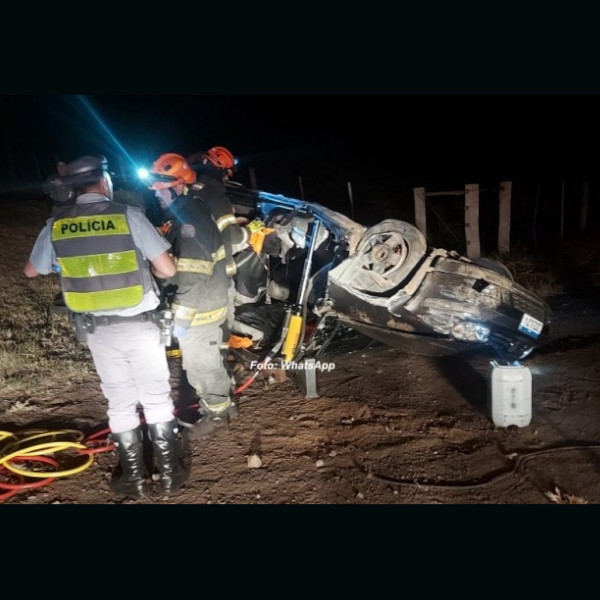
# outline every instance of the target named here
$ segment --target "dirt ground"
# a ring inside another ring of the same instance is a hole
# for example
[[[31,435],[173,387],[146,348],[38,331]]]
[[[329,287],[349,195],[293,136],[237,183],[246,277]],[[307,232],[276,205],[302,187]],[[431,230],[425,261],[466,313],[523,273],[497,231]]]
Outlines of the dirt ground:
[[[495,427],[488,411],[487,371],[492,355],[437,358],[405,354],[376,344],[358,335],[349,346],[334,347],[323,360],[334,362],[334,370],[317,374],[318,398],[306,398],[299,384],[289,379],[275,384],[260,376],[239,398],[240,416],[208,440],[189,442],[190,478],[183,491],[168,497],[155,492],[138,501],[116,499],[109,490],[108,480],[117,460],[115,452],[96,453],[93,464],[84,471],[8,498],[3,504],[488,504],[600,504],[600,292],[548,297],[553,310],[551,342],[523,361],[533,376],[533,416],[529,427]],[[106,427],[106,405],[93,370],[85,377],[64,383],[63,388],[24,394],[0,392],[0,430],[16,431],[34,428],[82,430],[86,435]],[[37,231],[37,226],[23,235],[23,244],[8,263],[10,268],[21,268]],[[178,404],[188,392],[181,383],[179,359],[171,359],[173,396]]]

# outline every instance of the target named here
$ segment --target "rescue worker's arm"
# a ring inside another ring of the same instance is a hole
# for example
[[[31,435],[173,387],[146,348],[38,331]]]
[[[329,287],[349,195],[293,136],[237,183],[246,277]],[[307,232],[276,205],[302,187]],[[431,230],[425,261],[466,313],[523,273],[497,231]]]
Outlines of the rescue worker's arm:
[[[37,238],[32,250],[28,261],[24,267],[24,274],[30,278],[40,275],[47,275],[51,273],[56,260],[56,256],[53,249],[50,238],[51,226],[52,219],[49,219]]]
[[[166,279],[174,276],[176,272],[176,266],[169,253],[165,251],[154,258],[151,262],[151,270],[154,276],[160,279]]]
[[[32,261],[28,261],[24,269],[24,273],[27,277],[31,278],[40,275],[40,274],[35,268],[31,262]]]
[[[231,249],[232,256],[249,246],[250,232],[244,225],[239,222],[239,218],[234,213],[233,207],[226,193],[213,185],[209,184],[209,189],[200,192],[200,197],[204,198],[216,223],[225,243],[227,249]]]
[[[132,229],[132,236],[136,245],[150,262],[150,268],[153,275],[160,279],[166,279],[172,277],[176,272],[176,266],[169,253],[171,245],[154,227],[141,211],[130,207],[128,211],[128,217],[134,225]]]
[[[266,227],[264,222],[259,219],[255,219],[248,224],[247,229],[251,232],[249,244],[256,253],[264,252],[271,255],[278,255],[281,250],[281,243],[275,229]]]

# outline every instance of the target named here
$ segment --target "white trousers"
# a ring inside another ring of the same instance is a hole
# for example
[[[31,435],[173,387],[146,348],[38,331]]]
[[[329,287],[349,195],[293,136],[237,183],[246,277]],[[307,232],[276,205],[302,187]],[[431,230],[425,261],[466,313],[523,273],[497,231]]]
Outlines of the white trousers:
[[[160,344],[160,330],[153,322],[125,322],[103,326],[98,326],[93,334],[87,334],[87,344],[91,352],[103,393],[108,401],[108,425],[113,433],[120,433],[134,429],[141,423],[137,410],[138,405],[142,407],[146,423],[151,424],[172,421],[174,406],[171,396],[170,375],[164,345]]]

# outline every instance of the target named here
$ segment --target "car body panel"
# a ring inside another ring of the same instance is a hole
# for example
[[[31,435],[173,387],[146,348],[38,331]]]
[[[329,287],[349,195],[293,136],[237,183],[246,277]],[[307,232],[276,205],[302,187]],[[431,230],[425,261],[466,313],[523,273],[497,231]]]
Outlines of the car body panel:
[[[304,302],[305,314],[336,316],[339,321],[372,338],[392,347],[417,354],[446,355],[469,351],[496,351],[499,356],[508,360],[521,360],[547,340],[552,312],[546,302],[514,281],[509,269],[504,264],[488,259],[470,259],[450,250],[428,247],[422,233],[410,223],[390,218],[368,228],[337,212],[318,204],[268,193],[249,190],[238,186],[230,189],[233,204],[242,210],[244,206],[277,230],[285,248],[301,259],[313,245],[320,258],[309,273],[310,293]],[[320,226],[314,245],[312,235],[317,220]],[[295,297],[291,281],[289,302],[294,302]]]

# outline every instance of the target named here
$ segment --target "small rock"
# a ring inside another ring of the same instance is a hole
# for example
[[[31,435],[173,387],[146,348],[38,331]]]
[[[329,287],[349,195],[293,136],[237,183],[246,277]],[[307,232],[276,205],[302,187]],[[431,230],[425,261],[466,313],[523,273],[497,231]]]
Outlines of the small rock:
[[[249,456],[247,460],[247,464],[248,468],[252,468],[256,469],[261,467],[262,466],[262,462],[260,458],[257,454],[252,454],[254,455]]]
[[[328,453],[329,458],[330,457],[334,457],[337,456],[337,452],[334,450],[333,450]]]
[[[156,482],[160,480],[160,474],[158,473],[153,473],[152,476],[152,480]]]
[[[358,493],[357,493],[356,497],[359,499],[364,499],[364,495],[360,492]]]
[[[315,464],[317,468],[319,468],[323,467],[325,463],[324,462],[322,459],[318,459]]]

